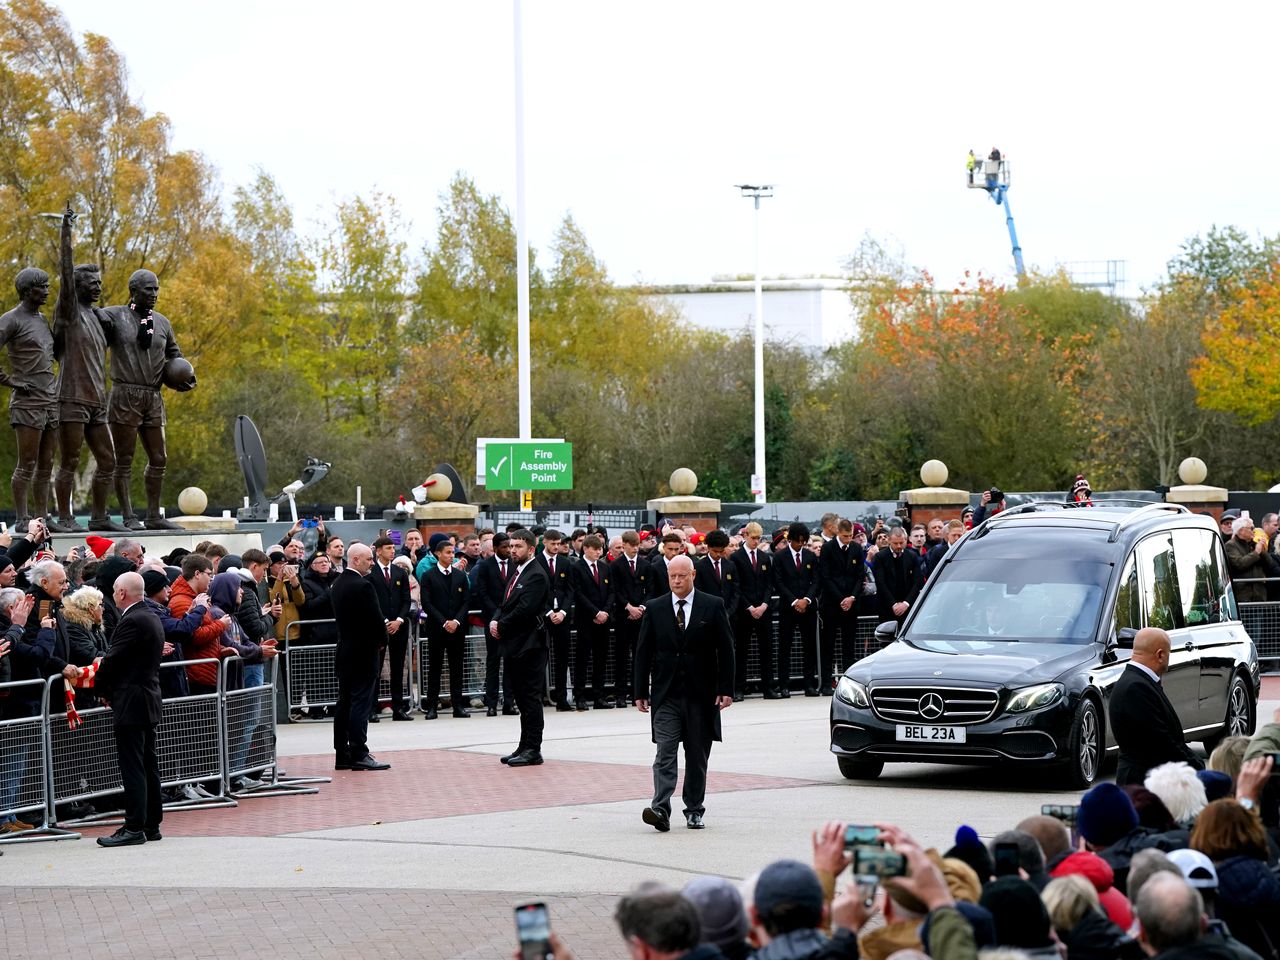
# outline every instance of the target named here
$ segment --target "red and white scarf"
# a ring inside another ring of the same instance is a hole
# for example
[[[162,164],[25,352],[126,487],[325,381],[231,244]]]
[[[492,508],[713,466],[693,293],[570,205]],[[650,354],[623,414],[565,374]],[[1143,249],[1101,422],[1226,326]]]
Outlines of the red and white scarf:
[[[96,661],[90,665],[80,668],[81,672],[79,678],[74,681],[64,677],[64,693],[68,726],[73,730],[80,726],[82,722],[75,706],[75,688],[93,688],[100,661]]]

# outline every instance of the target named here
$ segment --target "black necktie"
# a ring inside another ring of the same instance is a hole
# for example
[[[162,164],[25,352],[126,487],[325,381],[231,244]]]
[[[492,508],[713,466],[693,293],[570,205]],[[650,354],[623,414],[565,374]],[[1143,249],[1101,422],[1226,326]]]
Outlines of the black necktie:
[[[685,629],[686,623],[684,608],[686,601],[682,599],[677,601],[677,613],[676,618],[678,628],[682,631]]]

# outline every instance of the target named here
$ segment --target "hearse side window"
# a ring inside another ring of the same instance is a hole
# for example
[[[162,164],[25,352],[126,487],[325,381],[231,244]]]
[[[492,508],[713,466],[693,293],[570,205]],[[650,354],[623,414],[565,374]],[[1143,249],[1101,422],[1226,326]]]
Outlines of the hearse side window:
[[[1222,585],[1214,560],[1214,546],[1220,539],[1212,533],[1204,530],[1184,529],[1172,532],[1183,622],[1189,627],[1220,622]]]
[[[1134,556],[1131,555],[1127,562],[1117,595],[1114,620],[1115,631],[1126,628],[1139,629],[1143,626],[1141,616],[1140,594],[1137,567]]]
[[[1225,572],[1227,568],[1221,539],[1206,530],[1205,535],[1210,538],[1211,544],[1210,554],[1211,562],[1211,582],[1219,601],[1219,621],[1236,621],[1240,619],[1230,581]]]
[[[1169,534],[1164,533],[1151,536],[1139,542],[1136,552],[1142,587],[1142,602],[1145,612],[1147,626],[1170,630],[1183,626],[1182,607],[1172,542]]]

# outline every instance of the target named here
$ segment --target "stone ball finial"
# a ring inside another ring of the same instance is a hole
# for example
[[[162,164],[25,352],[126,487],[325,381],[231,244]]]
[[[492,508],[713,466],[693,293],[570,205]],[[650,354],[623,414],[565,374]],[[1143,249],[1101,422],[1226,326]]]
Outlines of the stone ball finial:
[[[677,496],[692,496],[697,488],[698,480],[696,473],[689,468],[681,467],[673,471],[670,477],[669,484],[672,493]]]
[[[1207,467],[1202,459],[1195,457],[1188,457],[1183,460],[1179,467],[1179,476],[1183,483],[1189,485],[1198,485],[1203,484],[1207,476]]]
[[[942,487],[946,482],[949,475],[948,469],[942,461],[935,459],[930,459],[921,466],[920,475],[922,481],[926,487]]]
[[[180,512],[187,516],[198,516],[203,514],[208,505],[208,498],[204,490],[198,487],[192,486],[183,489],[178,496],[177,501]]]
[[[434,502],[441,502],[447,500],[453,492],[451,480],[446,475],[439,473],[433,473],[426,479],[426,494],[428,499]]]

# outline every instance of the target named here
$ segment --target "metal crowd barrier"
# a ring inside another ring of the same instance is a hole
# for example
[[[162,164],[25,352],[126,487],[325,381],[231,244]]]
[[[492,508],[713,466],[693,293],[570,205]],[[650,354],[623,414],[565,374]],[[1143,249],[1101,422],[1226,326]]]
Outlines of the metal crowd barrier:
[[[226,745],[222,735],[222,690],[221,674],[213,692],[166,699],[162,703],[162,718],[157,732],[156,749],[162,788],[167,790],[199,783],[212,796],[165,801],[164,811],[234,807],[237,803],[225,790]],[[56,823],[58,805],[85,803],[124,792],[117,762],[113,715],[109,705],[79,711],[81,726],[73,730],[53,705],[62,701],[63,680],[60,676],[47,680],[49,701],[50,817]],[[62,822],[72,824],[94,824],[119,820],[120,809],[112,808]],[[161,663],[161,671],[206,663],[218,670],[218,658]]]
[[[33,829],[0,833],[0,845],[48,840],[80,838],[80,833],[59,828],[52,819],[49,798],[49,772],[48,739],[46,735],[49,686],[42,679],[0,684],[0,715],[19,712],[17,705],[19,690],[35,695],[39,713],[0,720],[0,817],[13,816]]]
[[[1260,661],[1280,661],[1280,601],[1261,601],[1259,602],[1242,602],[1237,604],[1243,625],[1255,643]]]
[[[336,669],[336,644],[304,644],[300,642],[303,627],[335,623],[332,618],[292,621],[286,626],[285,649],[282,654],[285,659],[285,682],[289,711],[336,706],[338,695],[338,683]],[[404,689],[411,704],[416,702],[414,691],[414,666],[418,641],[414,633],[417,625],[411,625],[405,660]],[[380,704],[389,702],[391,697],[389,655],[384,664],[378,687],[378,700]]]
[[[279,656],[264,663],[264,682],[259,686],[232,688],[228,681],[228,673],[233,663],[243,661],[238,655],[224,659],[220,667],[219,686],[222,697],[222,718],[221,739],[226,759],[222,775],[223,792],[235,798],[280,796],[317,793],[319,789],[309,784],[331,782],[329,777],[289,777],[282,774],[278,766],[276,720],[274,708]],[[241,778],[251,778],[259,781],[250,787],[236,785]],[[270,771],[270,779],[260,780],[253,775]]]

